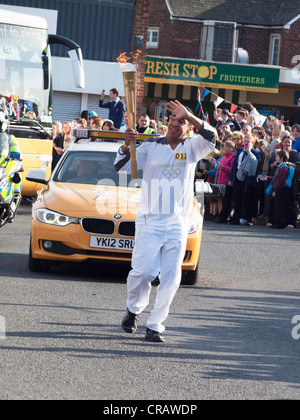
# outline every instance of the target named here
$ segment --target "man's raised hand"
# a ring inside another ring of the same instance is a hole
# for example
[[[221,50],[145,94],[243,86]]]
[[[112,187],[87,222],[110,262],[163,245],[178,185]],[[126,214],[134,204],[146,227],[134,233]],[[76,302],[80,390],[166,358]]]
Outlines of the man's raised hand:
[[[177,100],[173,101],[170,101],[167,105],[166,109],[172,114],[171,117],[178,120],[187,119],[188,119],[189,114],[186,108]]]

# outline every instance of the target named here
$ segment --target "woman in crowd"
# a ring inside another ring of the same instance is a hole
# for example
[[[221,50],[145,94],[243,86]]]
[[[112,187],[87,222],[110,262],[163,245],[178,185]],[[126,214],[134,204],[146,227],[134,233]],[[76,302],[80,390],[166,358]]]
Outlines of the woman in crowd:
[[[243,135],[242,131],[234,131],[232,134],[231,140],[234,142],[235,146],[235,151],[239,150],[239,149],[244,147],[244,133]]]
[[[53,140],[52,161],[52,172],[59,160],[63,152],[63,140],[62,129],[62,125],[60,121],[56,121],[52,124],[53,130]]]
[[[231,140],[227,140],[224,144],[223,151],[223,155],[219,161],[217,168],[215,179],[215,184],[222,185],[226,186],[236,153],[235,150],[235,143]],[[221,213],[223,204],[223,200],[218,198],[217,203],[217,208],[214,212],[214,215]]]
[[[280,139],[280,135],[283,130],[284,132],[284,128],[282,124],[273,124],[273,125],[271,129],[272,134],[272,138],[270,143],[266,149],[265,148],[264,155],[265,155],[263,169],[263,176],[267,175],[267,174],[269,167],[269,158],[270,154],[276,150],[281,141]]]
[[[63,144],[63,151],[64,151],[74,142],[74,138],[71,135],[72,130],[72,126],[70,122],[66,121],[63,124],[62,128]]]
[[[252,129],[252,133],[256,140],[255,139],[254,147],[259,150],[260,154],[260,159],[258,169],[258,175],[257,179],[258,183],[258,187],[257,191],[258,197],[258,206],[257,213],[258,217],[262,216],[264,211],[265,197],[265,182],[263,174],[263,168],[265,157],[265,151],[269,144],[266,139],[266,133],[264,127],[255,127]]]
[[[101,130],[102,128],[103,122],[101,118],[102,117],[95,116],[93,117],[91,117],[90,124],[90,128],[96,130]]]

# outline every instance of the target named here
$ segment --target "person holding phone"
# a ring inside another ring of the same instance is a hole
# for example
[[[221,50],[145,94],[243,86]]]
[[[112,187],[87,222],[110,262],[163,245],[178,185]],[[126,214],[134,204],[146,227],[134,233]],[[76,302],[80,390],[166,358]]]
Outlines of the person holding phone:
[[[120,129],[121,125],[122,125],[125,111],[125,106],[123,102],[121,100],[119,96],[119,92],[116,88],[112,88],[109,92],[110,101],[105,103],[104,102],[105,90],[102,90],[100,97],[99,103],[99,107],[104,108],[108,108],[109,112],[108,119],[112,120],[116,129]]]

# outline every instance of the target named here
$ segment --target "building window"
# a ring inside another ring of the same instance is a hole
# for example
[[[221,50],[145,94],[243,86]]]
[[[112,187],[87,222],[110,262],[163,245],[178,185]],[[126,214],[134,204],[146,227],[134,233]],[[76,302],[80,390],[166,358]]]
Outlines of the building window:
[[[146,47],[149,48],[158,48],[159,36],[159,28],[148,28],[147,40]]]
[[[229,62],[235,61],[238,38],[238,34],[235,22],[223,22],[208,20],[203,22],[201,34],[199,57],[204,60],[210,61]]]
[[[235,46],[235,42],[236,36],[235,32],[236,28],[234,23],[223,23],[215,22],[214,29],[213,57],[213,61],[228,62],[233,62],[233,49]]]
[[[270,47],[269,60],[269,64],[278,66],[279,62],[280,42],[280,35],[274,34],[272,34],[270,40]]]

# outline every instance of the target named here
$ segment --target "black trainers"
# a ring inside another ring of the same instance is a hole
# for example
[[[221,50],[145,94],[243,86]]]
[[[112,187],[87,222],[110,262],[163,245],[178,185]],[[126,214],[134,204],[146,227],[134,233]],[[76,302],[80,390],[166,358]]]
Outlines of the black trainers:
[[[147,327],[146,332],[145,338],[147,341],[156,342],[164,342],[165,340],[165,338],[158,332],[148,328]]]
[[[122,320],[122,321],[121,325],[124,331],[128,333],[133,333],[136,331],[137,327],[137,318],[138,316],[136,314],[132,313],[127,309],[127,310],[126,314]]]

